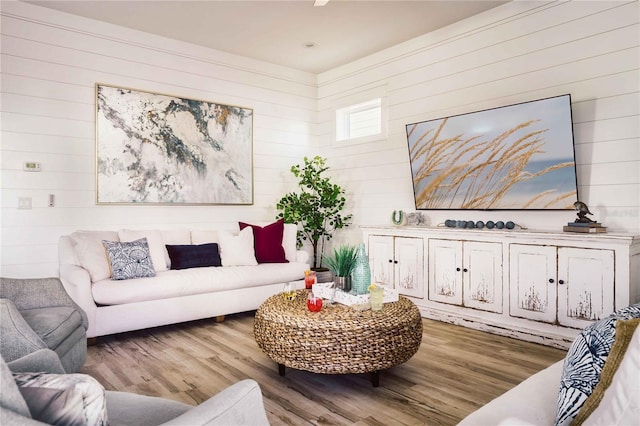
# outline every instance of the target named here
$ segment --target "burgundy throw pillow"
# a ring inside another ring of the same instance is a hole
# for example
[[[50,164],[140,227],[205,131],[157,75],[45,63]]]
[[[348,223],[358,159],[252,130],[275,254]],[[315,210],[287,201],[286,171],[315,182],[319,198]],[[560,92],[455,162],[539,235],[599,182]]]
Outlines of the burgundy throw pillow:
[[[254,245],[256,260],[260,263],[288,263],[282,243],[284,228],[284,218],[264,227],[239,222],[240,231],[249,226],[253,228],[254,240]]]

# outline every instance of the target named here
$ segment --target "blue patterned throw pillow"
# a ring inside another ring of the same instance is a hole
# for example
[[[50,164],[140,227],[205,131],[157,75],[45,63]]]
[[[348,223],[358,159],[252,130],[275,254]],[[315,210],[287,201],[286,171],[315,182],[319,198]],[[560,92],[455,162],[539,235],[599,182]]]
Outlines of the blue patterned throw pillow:
[[[112,280],[123,280],[137,278],[151,277],[155,276],[155,270],[150,255],[148,243],[146,238],[142,238],[131,242],[116,242],[103,240],[102,242],[106,250],[110,267]]]
[[[569,350],[565,359],[561,380],[555,424],[557,426],[567,426],[571,424],[586,400],[591,394],[600,380],[601,373],[615,339],[615,331],[617,319],[626,320],[634,318],[640,318],[640,303],[622,309],[601,320],[595,322],[587,327],[577,336]]]

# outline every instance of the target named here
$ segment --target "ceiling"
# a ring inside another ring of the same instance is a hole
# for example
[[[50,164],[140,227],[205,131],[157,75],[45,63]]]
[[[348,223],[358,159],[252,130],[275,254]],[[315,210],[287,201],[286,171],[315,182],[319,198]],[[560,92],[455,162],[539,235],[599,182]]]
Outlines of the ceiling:
[[[158,1],[86,0],[66,1],[48,0],[27,2],[50,8],[243,56],[313,73],[320,73],[498,6],[507,1],[462,0],[434,1],[429,0],[391,1],[332,0],[323,7],[314,7],[313,0],[263,1]]]

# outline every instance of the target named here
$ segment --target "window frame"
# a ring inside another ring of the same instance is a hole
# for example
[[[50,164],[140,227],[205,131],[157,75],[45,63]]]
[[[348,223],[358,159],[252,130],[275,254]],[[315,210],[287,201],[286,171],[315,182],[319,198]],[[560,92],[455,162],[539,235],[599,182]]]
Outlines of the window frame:
[[[338,147],[371,142],[380,141],[387,138],[387,116],[388,118],[387,109],[386,86],[382,86],[367,90],[355,95],[347,96],[333,102],[333,136],[334,146]],[[364,136],[352,137],[343,133],[339,136],[338,131],[345,131],[344,127],[349,125],[347,120],[352,114],[368,110],[368,104],[377,103],[379,99],[380,119],[380,132]]]

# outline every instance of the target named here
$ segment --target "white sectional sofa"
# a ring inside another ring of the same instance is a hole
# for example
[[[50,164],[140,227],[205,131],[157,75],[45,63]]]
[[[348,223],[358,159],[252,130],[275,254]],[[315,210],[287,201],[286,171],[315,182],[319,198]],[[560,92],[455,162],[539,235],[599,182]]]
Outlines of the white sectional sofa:
[[[257,263],[253,247],[248,251],[246,237],[241,244],[239,236],[250,233],[252,246],[255,227],[248,227],[239,232],[204,230],[155,230],[79,231],[61,237],[59,241],[60,279],[74,301],[83,308],[89,318],[88,338],[210,317],[214,317],[256,309],[268,297],[281,291],[285,283],[303,279],[305,270],[309,268],[308,253],[296,250],[296,225],[285,224],[281,245],[287,260],[281,263]],[[156,276],[119,280],[111,279],[110,261],[102,241],[132,241],[146,238]],[[218,243],[222,266],[198,267],[174,270],[165,245],[180,246],[196,245]]]

